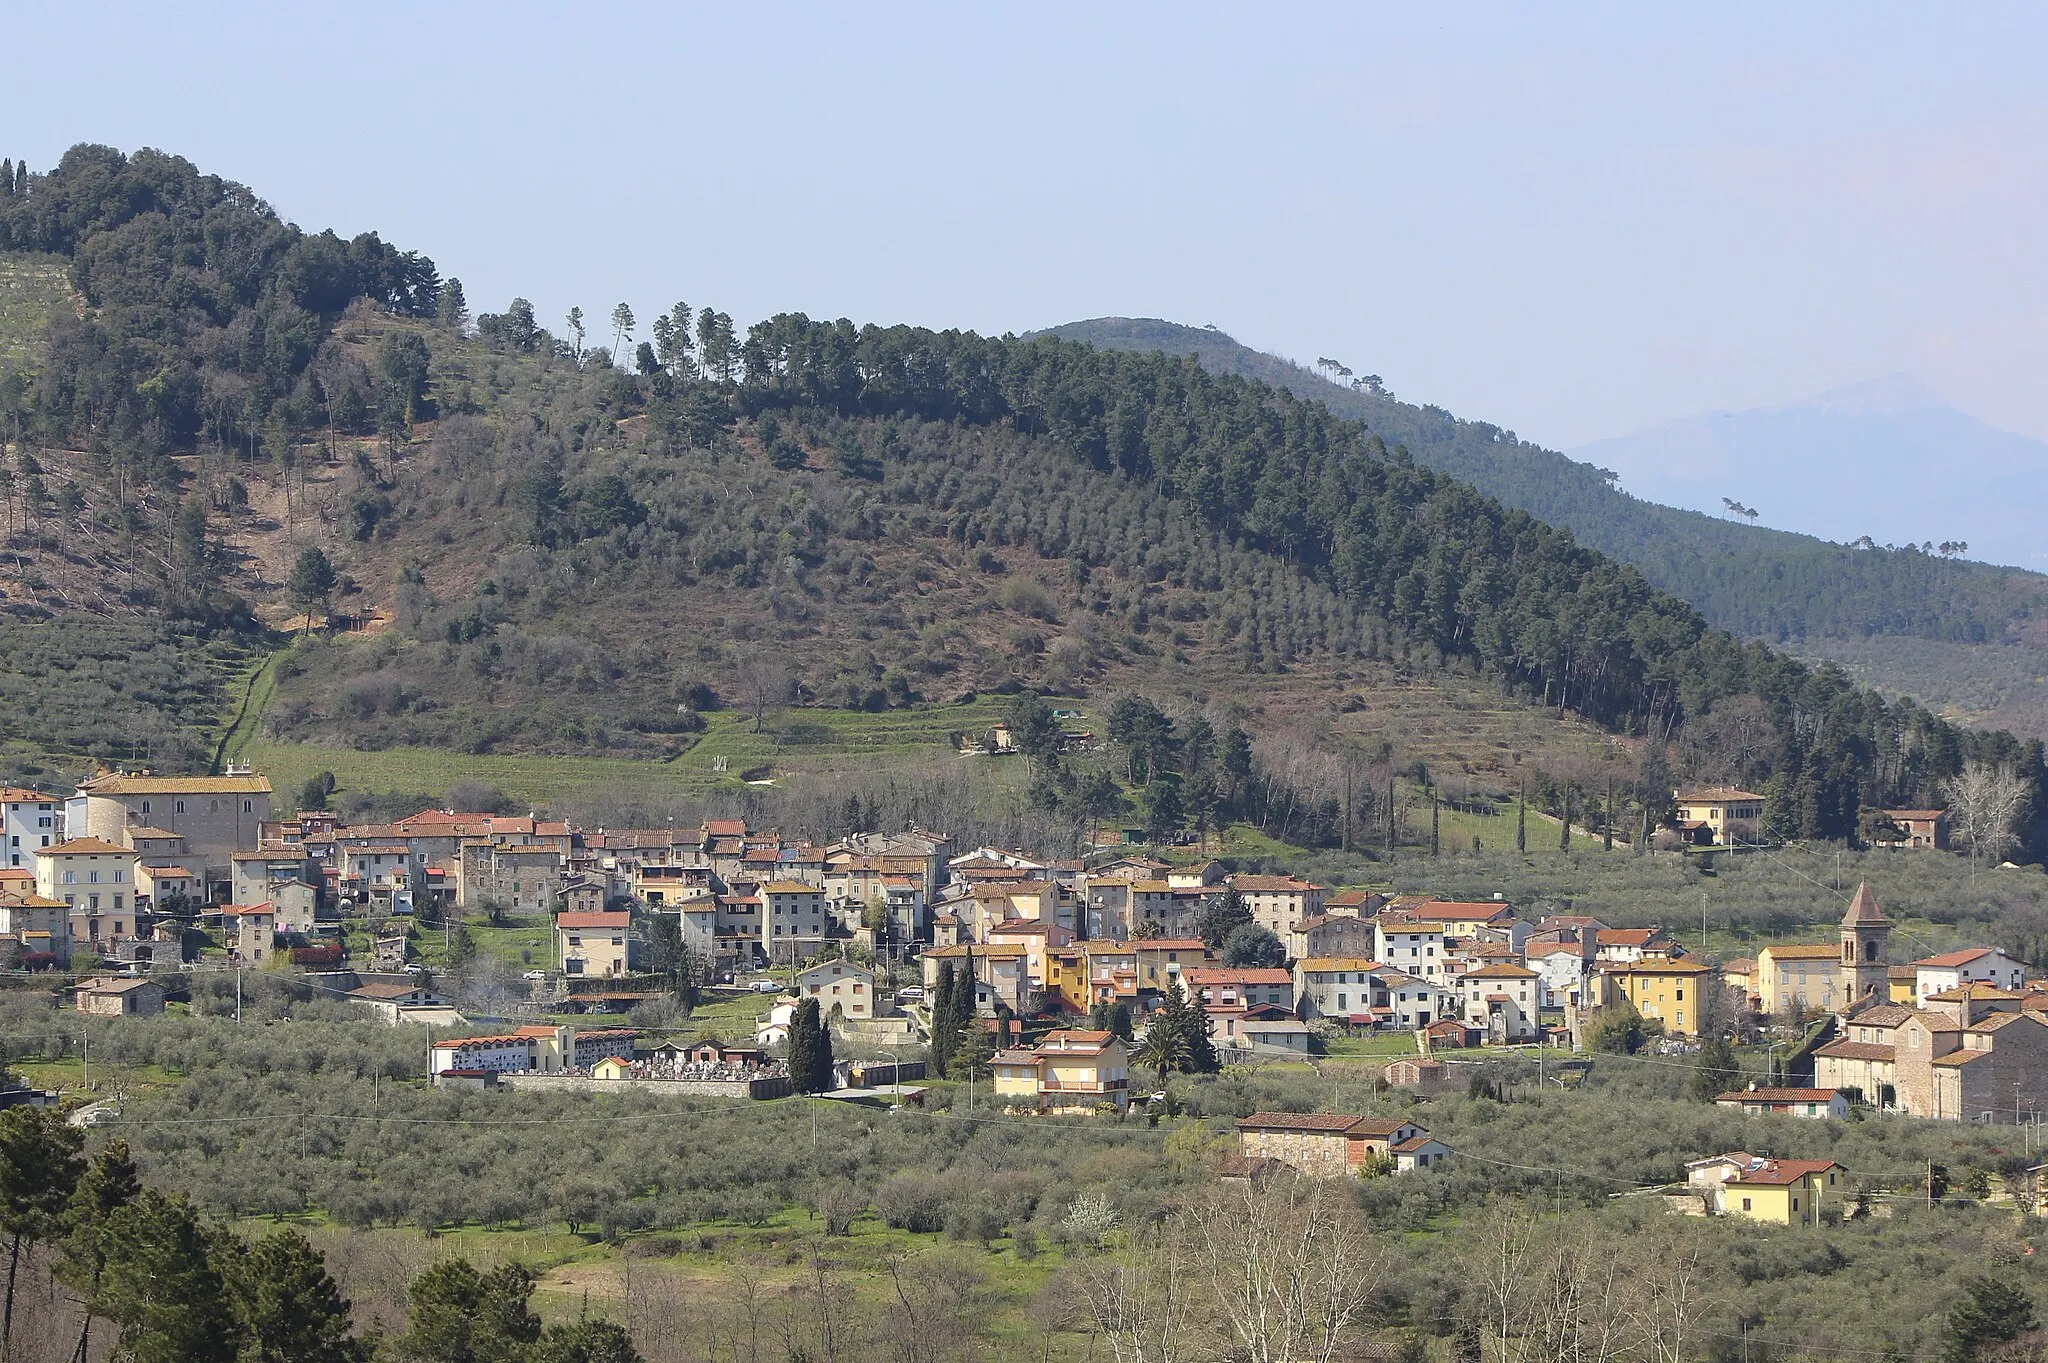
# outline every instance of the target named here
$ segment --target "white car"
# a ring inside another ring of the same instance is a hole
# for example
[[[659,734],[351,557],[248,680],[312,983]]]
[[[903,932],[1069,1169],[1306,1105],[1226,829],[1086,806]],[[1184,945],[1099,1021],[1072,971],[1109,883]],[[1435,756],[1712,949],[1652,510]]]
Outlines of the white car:
[[[550,977],[548,971],[536,969],[525,972],[523,976],[524,980],[533,981],[544,980]]]
[[[777,993],[781,992],[782,986],[779,982],[771,980],[758,980],[751,983],[750,988],[755,992],[764,994]]]
[[[922,1000],[925,995],[924,988],[917,986],[910,986],[898,990],[895,997],[900,1002],[912,1002]]]

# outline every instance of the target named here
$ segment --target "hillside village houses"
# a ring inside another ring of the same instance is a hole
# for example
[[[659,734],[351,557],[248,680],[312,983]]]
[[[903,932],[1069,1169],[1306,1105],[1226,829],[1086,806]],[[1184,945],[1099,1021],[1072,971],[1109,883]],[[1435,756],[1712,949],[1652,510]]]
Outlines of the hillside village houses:
[[[947,963],[971,987],[976,1013],[1050,1021],[1071,1055],[1043,1058],[1044,1043],[1006,1046],[1008,1082],[1049,1101],[1090,1042],[1078,1022],[1099,1006],[1122,1005],[1139,1036],[1170,990],[1185,990],[1225,1058],[1307,1054],[1326,1035],[1392,1033],[1413,1037],[1421,1060],[1435,1049],[1569,1039],[1595,1010],[1627,1004],[1670,1039],[1695,1037],[1708,993],[1728,986],[1760,1013],[1834,1014],[1835,1029],[1814,1054],[1813,1090],[1836,1090],[1845,1102],[1958,1119],[2048,1103],[2048,991],[2029,982],[2022,962],[1977,946],[1894,963],[1889,922],[1860,887],[1830,944],[1770,943],[1743,960],[1707,965],[1657,927],[1616,927],[1579,914],[1535,918],[1500,898],[1467,901],[1327,888],[1302,878],[1113,852],[1070,863],[998,846],[963,847],[933,831],[861,832],[824,845],[723,818],[688,827],[586,830],[543,817],[428,809],[384,824],[351,825],[323,811],[276,816],[267,778],[232,767],[223,776],[176,777],[107,772],[67,797],[0,789],[8,865],[0,865],[0,932],[28,963],[63,964],[83,952],[111,959],[157,930],[158,907],[178,906],[239,963],[268,965],[291,949],[330,939],[342,917],[398,921],[439,906],[553,919],[543,988],[620,988],[646,965],[650,922],[669,916],[700,969],[724,973],[771,967],[848,1023],[888,1017],[896,1006],[878,971],[849,957],[907,968],[930,989]],[[1230,968],[1199,937],[1205,911],[1232,893],[1286,948],[1285,967]],[[1720,838],[1750,815],[1745,791],[1690,792],[1689,817]],[[405,964],[403,938],[376,953],[386,978]],[[504,1055],[543,1055],[539,1041],[504,1041]]]

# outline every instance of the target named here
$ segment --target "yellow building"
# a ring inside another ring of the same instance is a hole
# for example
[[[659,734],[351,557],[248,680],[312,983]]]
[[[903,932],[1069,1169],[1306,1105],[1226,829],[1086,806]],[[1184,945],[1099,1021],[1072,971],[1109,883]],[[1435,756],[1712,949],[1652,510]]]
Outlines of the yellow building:
[[[1644,1019],[1661,1021],[1666,1035],[1696,1035],[1701,992],[1713,984],[1714,968],[1695,961],[1648,958],[1639,961],[1611,963],[1601,968],[1606,984],[1603,1002],[1610,1005],[1626,999]]]
[[[1839,946],[1824,944],[1773,944],[1762,949],[1757,956],[1757,992],[1763,1013],[1778,1014],[1789,1004],[1830,1011],[1849,1002],[1842,988],[1842,953]]]
[[[628,1059],[617,1055],[607,1057],[597,1062],[592,1068],[592,1078],[599,1080],[622,1080],[632,1076],[631,1063]]]
[[[1036,1099],[1042,1108],[1091,1110],[1099,1103],[1110,1102],[1121,1110],[1128,1102],[1129,1073],[1128,1053],[1121,1039],[1106,1031],[1056,1030],[1047,1034],[1037,1048],[1000,1051],[992,1064],[995,1092],[999,1098]]]
[[[1679,790],[1674,793],[1677,822],[1690,831],[1705,831],[1713,843],[1726,843],[1730,824],[1753,824],[1763,818],[1765,800],[1761,794],[1724,786]]]
[[[1780,1225],[1816,1225],[1825,1205],[1838,1204],[1845,1197],[1844,1170],[1834,1161],[1772,1159],[1736,1152],[1688,1164],[1688,1185],[1702,1194],[1711,1212]]]

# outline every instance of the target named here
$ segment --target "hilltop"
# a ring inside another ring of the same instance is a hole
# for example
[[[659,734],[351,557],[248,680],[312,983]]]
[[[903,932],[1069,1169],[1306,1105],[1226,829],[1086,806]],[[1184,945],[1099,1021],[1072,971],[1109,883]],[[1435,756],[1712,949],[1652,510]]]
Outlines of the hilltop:
[[[1491,799],[1523,789],[1583,819],[1612,782],[1624,821],[1636,796],[1659,803],[1673,772],[1769,786],[1778,825],[1813,837],[1853,834],[1861,805],[1931,799],[1967,755],[2017,763],[2035,781],[2041,758],[2007,736],[1968,732],[1723,633],[1636,570],[1416,459],[1405,434],[1184,357],[781,315],[742,329],[716,310],[677,307],[646,327],[622,313],[609,349],[543,330],[523,302],[471,319],[458,281],[368,233],[347,242],[287,225],[250,193],[164,156],[82,148],[0,205],[0,246],[68,258],[78,299],[53,319],[12,412],[24,442],[7,509],[16,549],[0,578],[17,619],[125,614],[209,638],[288,640],[298,622],[332,613],[351,629],[308,639],[225,691],[189,731],[343,748],[683,760],[736,713],[777,729],[791,765],[846,726],[801,717],[911,713],[1025,689],[1106,701],[1132,693],[1258,740],[1261,778],[1322,804],[1398,769],[1446,795],[1448,777]],[[333,576],[294,572],[317,549]]]
[[[1401,402],[1369,378],[1338,383],[1335,376],[1244,345],[1220,331],[1151,319],[1097,318],[1035,332],[1117,350],[1194,356],[1210,372],[1242,375],[1320,402],[1412,452],[1414,457],[1548,523],[1570,529],[1580,542],[1636,567],[1655,585],[1689,602],[1714,626],[1774,643],[1803,658],[1839,663],[1888,696],[1918,696],[1958,720],[2048,737],[2048,578],[2033,572],[1932,554],[1911,545],[1837,542],[1649,501],[1623,490],[1622,483],[1668,496],[1690,487],[1692,506],[1714,506],[1731,488],[1672,481],[1662,442],[1683,435],[1689,450],[1707,439],[1695,422],[1581,450],[1581,460],[1535,445],[1486,422],[1461,420],[1437,407]],[[1900,437],[1919,450],[1982,426],[1960,415],[1921,423]],[[1870,392],[1815,400],[1857,430],[1868,424]],[[1808,489],[1749,498],[1776,507],[1832,495]],[[1992,431],[1987,455],[2011,464],[2019,438]],[[1889,490],[1902,486],[1896,474],[1869,481]],[[1983,481],[1962,478],[1955,485],[1966,492]],[[1879,527],[1870,520],[1845,541]]]
[[[1639,568],[1652,583],[1688,601],[1717,627],[1776,641],[1892,634],[1980,643],[2020,638],[2037,619],[2048,619],[2048,577],[1993,565],[1947,560],[1913,548],[1867,549],[1654,504],[1619,489],[1615,472],[1520,440],[1513,431],[1399,400],[1368,380],[1348,385],[1274,355],[1247,348],[1222,332],[1149,319],[1101,318],[1054,327],[1039,333],[1116,350],[1195,356],[1210,372],[1242,375],[1322,403],[1334,413],[1361,421],[1390,445],[1403,444],[1416,459],[1552,524],[1570,529],[1582,543]]]

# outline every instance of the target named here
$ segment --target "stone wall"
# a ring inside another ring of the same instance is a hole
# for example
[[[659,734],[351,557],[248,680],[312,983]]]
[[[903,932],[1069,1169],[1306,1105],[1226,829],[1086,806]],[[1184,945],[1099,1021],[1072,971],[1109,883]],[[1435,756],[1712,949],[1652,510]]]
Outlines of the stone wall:
[[[567,1075],[505,1074],[500,1077],[501,1087],[534,1090],[567,1090],[583,1092],[610,1092],[630,1089],[664,1095],[767,1099],[788,1096],[794,1089],[788,1076],[776,1076],[747,1080],[670,1080],[633,1078],[602,1080]]]

